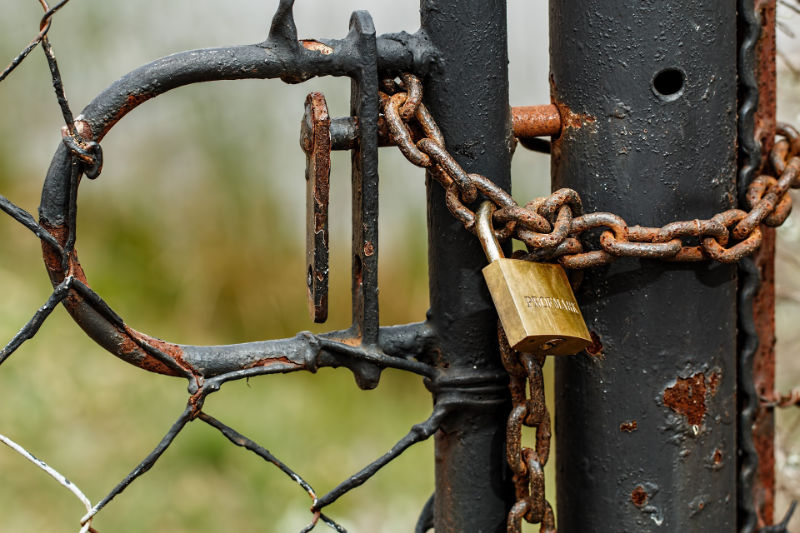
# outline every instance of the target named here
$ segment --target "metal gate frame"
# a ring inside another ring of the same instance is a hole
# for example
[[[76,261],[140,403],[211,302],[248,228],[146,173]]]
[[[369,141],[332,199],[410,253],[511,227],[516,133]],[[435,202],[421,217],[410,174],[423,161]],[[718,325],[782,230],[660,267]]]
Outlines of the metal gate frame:
[[[66,125],[43,190],[39,222],[1,196],[0,207],[42,239],[46,265],[55,289],[47,303],[0,354],[0,364],[36,331],[60,302],[90,337],[120,358],[142,369],[188,379],[190,396],[185,410],[155,449],[84,518],[84,524],[156,462],[184,426],[197,418],[219,429],[226,437],[277,464],[313,496],[311,530],[319,520],[343,532],[322,510],[421,439],[436,436],[436,490],[417,523],[417,532],[502,531],[516,498],[506,455],[507,422],[511,406],[507,374],[498,351],[496,314],[480,272],[487,260],[479,243],[452,214],[447,193],[429,171],[427,181],[430,308],[426,322],[381,328],[378,305],[378,147],[389,143],[380,98],[381,80],[410,73],[423,79],[425,105],[438,124],[456,168],[490,177],[496,187],[511,191],[510,162],[518,136],[525,146],[552,153],[553,184],[577,189],[589,209],[615,212],[644,225],[658,226],[675,219],[704,218],[742,202],[749,184],[767,165],[775,134],[775,0],[739,0],[736,11],[730,3],[683,0],[659,6],[615,0],[560,0],[550,4],[552,105],[537,108],[542,124],[526,136],[509,108],[506,6],[505,0],[420,0],[420,31],[377,36],[368,12],[354,12],[346,39],[298,40],[290,0],[281,0],[266,41],[256,45],[187,52],[158,60],[121,78],[73,118],[46,33],[53,16],[66,2],[47,10],[38,41],[46,50]],[[325,74],[352,78],[351,117],[331,120],[320,95],[309,95],[301,142],[308,156],[309,208],[309,304],[314,320],[324,321],[327,310],[327,182],[331,149],[352,149],[353,221],[353,326],[345,331],[228,346],[192,346],[167,343],[131,329],[89,286],[74,249],[78,186],[82,175],[96,179],[102,168],[101,138],[127,113],[156,95],[186,84],[220,79],[277,78],[292,84]],[[734,266],[704,262],[680,263],[628,258],[587,272],[577,294],[595,342],[585,354],[557,359],[558,512],[562,532],[593,531],[600,524],[643,531],[785,531],[785,522],[774,527],[774,418],[770,401],[774,384],[774,230],[764,227],[764,243],[757,255]],[[433,413],[381,457],[320,498],[309,485],[262,448],[202,411],[204,399],[230,380],[325,367],[349,367],[361,388],[375,388],[385,367],[418,373],[434,397]],[[532,138],[553,134],[553,143]],[[2,77],[24,59],[30,47]]]

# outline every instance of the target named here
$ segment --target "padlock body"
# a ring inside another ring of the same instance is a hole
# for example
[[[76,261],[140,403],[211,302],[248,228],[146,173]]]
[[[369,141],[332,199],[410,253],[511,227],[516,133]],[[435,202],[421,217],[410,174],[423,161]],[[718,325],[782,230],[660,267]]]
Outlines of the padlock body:
[[[560,265],[533,262],[506,258],[491,261],[482,271],[510,345],[518,351],[559,355],[569,355],[577,353],[591,344],[591,338],[564,270]]]

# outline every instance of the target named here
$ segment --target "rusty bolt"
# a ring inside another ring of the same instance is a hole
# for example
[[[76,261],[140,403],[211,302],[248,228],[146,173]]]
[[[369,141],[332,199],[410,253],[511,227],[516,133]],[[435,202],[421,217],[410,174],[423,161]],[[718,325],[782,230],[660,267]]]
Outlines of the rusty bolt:
[[[513,134],[523,142],[532,141],[537,137],[550,136],[559,136],[562,130],[562,119],[558,106],[552,105],[521,106],[511,107]],[[329,120],[330,150],[349,150],[355,148],[359,133],[358,123],[356,117],[342,117]],[[301,133],[301,145],[306,153],[313,151],[311,132],[316,125],[313,117],[305,116],[303,120],[304,127]],[[378,146],[394,146],[382,115],[378,120]]]

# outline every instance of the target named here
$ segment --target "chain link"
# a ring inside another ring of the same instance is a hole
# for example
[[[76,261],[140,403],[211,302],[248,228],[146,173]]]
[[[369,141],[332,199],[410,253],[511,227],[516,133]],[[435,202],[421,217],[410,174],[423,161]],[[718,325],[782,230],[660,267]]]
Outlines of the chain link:
[[[471,232],[475,232],[475,213],[468,206],[474,202],[479,191],[497,206],[492,219],[498,227],[495,231],[499,240],[518,239],[528,246],[527,259],[538,261],[557,261],[567,269],[581,269],[608,264],[620,257],[637,257],[675,261],[698,261],[710,259],[724,263],[736,262],[758,249],[762,241],[761,223],[775,227],[784,223],[793,205],[788,189],[800,187],[800,135],[792,126],[780,125],[777,131],[782,138],[776,142],[769,159],[778,178],[762,174],[750,184],[746,197],[748,211],[732,209],[716,214],[712,218],[673,222],[661,227],[630,226],[619,216],[606,212],[583,213],[580,196],[572,189],[559,189],[547,197],[535,199],[522,207],[504,190],[483,175],[467,173],[446,149],[442,134],[422,102],[422,85],[417,77],[404,73],[400,81],[383,80],[381,96],[383,113],[391,140],[413,164],[427,169],[446,191],[446,204],[454,216]],[[587,250],[579,237],[590,230],[599,230],[599,246]]]
[[[563,188],[520,207],[507,192],[482,175],[467,173],[448,152],[441,132],[422,102],[422,84],[414,75],[402,74],[400,82],[388,79],[382,81],[381,99],[384,119],[392,140],[412,164],[428,169],[432,177],[444,187],[447,207],[468,231],[475,233],[476,214],[467,206],[476,201],[478,191],[496,205],[493,217],[497,239],[517,238],[527,245],[528,253],[521,258],[537,261],[557,261],[567,269],[581,269],[607,264],[620,257],[637,257],[675,261],[715,260],[724,263],[733,263],[753,253],[762,243],[761,223],[777,227],[785,221],[793,207],[789,189],[800,187],[800,134],[789,125],[779,125],[778,132],[780,136],[768,158],[778,178],[762,174],[750,184],[746,195],[747,211],[732,208],[706,219],[673,222],[661,227],[629,226],[620,216],[605,212],[583,213],[581,198],[575,190]],[[506,445],[507,461],[513,473],[516,501],[508,515],[507,528],[508,533],[520,533],[522,521],[541,524],[539,533],[556,533],[553,508],[545,497],[544,468],[549,457],[551,434],[550,414],[546,404],[542,368],[546,357],[514,351],[509,344],[502,326],[498,324],[499,349],[503,365],[509,374],[512,409],[507,422]],[[599,233],[599,247],[586,250],[580,236],[593,230]],[[522,427],[535,427],[535,448],[523,447]],[[779,405],[800,403],[800,393],[774,400]]]
[[[508,533],[520,533],[523,519],[531,523],[541,523],[540,533],[556,533],[554,513],[551,504],[545,499],[545,484],[544,469],[549,457],[551,436],[550,414],[546,404],[542,367],[546,357],[516,351],[511,348],[501,324],[498,323],[498,335],[501,360],[510,378],[509,387],[512,399],[512,409],[507,422],[506,445],[507,461],[513,473],[516,501],[508,515],[507,528]],[[535,427],[535,448],[522,446],[522,427]],[[529,391],[526,395],[526,383]]]

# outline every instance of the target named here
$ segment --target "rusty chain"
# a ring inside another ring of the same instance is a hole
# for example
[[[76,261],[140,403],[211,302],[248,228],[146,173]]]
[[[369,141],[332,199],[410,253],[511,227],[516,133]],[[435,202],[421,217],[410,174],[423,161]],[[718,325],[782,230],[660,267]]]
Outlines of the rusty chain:
[[[672,222],[660,228],[628,225],[620,216],[605,212],[583,213],[581,198],[575,190],[565,188],[521,206],[505,191],[483,175],[467,173],[446,150],[443,135],[422,101],[423,92],[420,80],[411,74],[403,74],[399,82],[392,79],[383,80],[381,96],[383,119],[391,140],[412,164],[428,169],[432,177],[446,190],[446,206],[468,231],[475,233],[476,214],[467,206],[476,201],[479,191],[496,205],[492,220],[500,227],[494,230],[499,241],[515,237],[527,245],[528,253],[521,258],[538,261],[557,261],[567,269],[581,269],[608,264],[620,257],[637,257],[675,261],[715,260],[724,263],[733,263],[753,253],[762,243],[761,223],[775,227],[783,223],[791,212],[792,200],[788,193],[790,188],[800,188],[800,135],[792,126],[780,125],[777,132],[782,136],[770,154],[769,161],[778,178],[763,174],[750,183],[746,197],[748,211],[732,209],[719,213],[709,219]],[[555,520],[551,504],[545,498],[544,468],[549,456],[551,435],[550,415],[546,404],[542,368],[546,357],[517,352],[511,348],[499,323],[498,335],[501,360],[509,376],[512,408],[507,424],[506,441],[507,461],[513,473],[516,501],[508,515],[507,528],[508,533],[520,533],[523,519],[530,523],[540,523],[540,533],[556,533]],[[600,230],[599,248],[587,251],[579,237],[589,230]],[[535,448],[522,446],[522,426],[536,428]],[[793,395],[777,400],[782,404],[798,404],[800,396]],[[696,243],[683,242],[691,237]]]
[[[706,220],[697,219],[673,222],[661,227],[630,226],[620,216],[605,212],[583,213],[581,198],[575,190],[564,188],[520,206],[508,193],[480,174],[467,173],[446,150],[443,136],[422,101],[422,87],[419,79],[409,74],[403,74],[400,82],[385,80],[382,84],[381,98],[384,118],[391,139],[411,163],[426,168],[445,189],[447,207],[469,232],[475,232],[475,213],[467,206],[475,202],[479,191],[496,205],[493,220],[500,228],[495,230],[499,240],[518,239],[528,246],[527,259],[539,261],[557,261],[567,269],[583,269],[607,264],[620,257],[636,257],[677,261],[715,260],[724,263],[733,263],[751,254],[760,246],[762,237],[760,225],[777,226],[783,223],[791,211],[792,203],[788,189],[800,187],[800,134],[792,126],[780,125],[778,131],[782,138],[775,144],[769,159],[778,178],[762,174],[750,184],[746,197],[749,210],[732,209],[721,212]],[[579,237],[590,230],[601,230],[598,248],[587,251]],[[690,238],[696,239],[695,243],[683,242]]]
[[[501,324],[498,323],[498,333],[501,361],[509,376],[509,387],[512,399],[512,410],[507,422],[506,445],[507,461],[513,473],[516,501],[508,515],[508,533],[520,533],[523,518],[529,523],[541,523],[540,533],[556,533],[555,519],[552,507],[545,497],[545,486],[544,469],[549,456],[551,437],[550,414],[546,404],[542,369],[546,356],[517,352],[511,348]],[[522,430],[523,426],[536,428],[535,447],[530,448],[522,446]],[[531,394],[526,396],[526,384]]]

